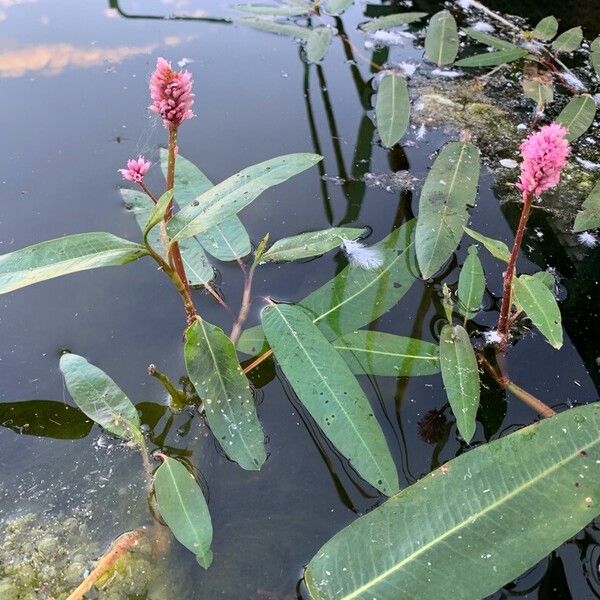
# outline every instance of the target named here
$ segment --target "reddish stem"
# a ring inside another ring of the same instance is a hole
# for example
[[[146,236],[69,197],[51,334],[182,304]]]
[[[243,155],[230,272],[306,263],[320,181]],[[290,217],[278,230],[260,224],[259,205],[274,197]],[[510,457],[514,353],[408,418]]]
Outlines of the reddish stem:
[[[503,293],[502,303],[497,328],[497,330],[501,338],[499,345],[501,351],[505,351],[508,343],[510,310],[512,305],[512,284],[516,263],[521,246],[527,222],[530,213],[533,197],[524,191],[523,196],[523,205],[518,226],[506,271],[504,274]]]

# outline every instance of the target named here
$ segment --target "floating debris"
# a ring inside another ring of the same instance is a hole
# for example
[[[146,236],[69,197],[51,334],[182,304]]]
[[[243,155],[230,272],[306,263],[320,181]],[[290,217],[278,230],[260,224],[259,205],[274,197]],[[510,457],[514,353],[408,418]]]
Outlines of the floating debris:
[[[441,69],[436,68],[431,71],[431,75],[435,77],[441,77],[450,79],[454,79],[463,76],[464,74],[463,72],[455,70],[451,70]]]
[[[402,170],[392,173],[366,173],[363,178],[368,187],[379,188],[391,193],[414,189],[416,183],[418,179],[412,175],[409,170]]]
[[[501,159],[499,162],[500,165],[505,168],[512,169],[517,168],[519,164],[516,160],[512,159]]]
[[[483,32],[486,33],[491,33],[495,32],[495,27],[491,24],[487,22],[483,21],[480,20],[471,25],[471,28],[477,31]]]
[[[588,248],[593,248],[597,246],[598,242],[598,238],[595,234],[586,231],[579,234],[577,238],[580,244]]]
[[[575,160],[586,170],[591,171],[595,171],[600,170],[600,163],[597,163],[592,161],[586,160],[580,157],[575,157]]]
[[[381,250],[375,247],[369,247],[358,241],[352,240],[344,240],[341,246],[352,266],[368,270],[373,270],[382,266],[384,261],[384,256]]]

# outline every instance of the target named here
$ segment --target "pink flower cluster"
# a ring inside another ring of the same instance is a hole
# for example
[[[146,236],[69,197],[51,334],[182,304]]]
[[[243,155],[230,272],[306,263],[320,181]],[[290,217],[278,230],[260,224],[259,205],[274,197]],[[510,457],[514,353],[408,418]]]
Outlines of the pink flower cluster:
[[[126,169],[118,169],[124,179],[130,181],[139,183],[143,182],[143,178],[148,171],[151,165],[151,161],[146,161],[143,156],[139,156],[137,160],[132,158],[128,160]]]
[[[520,179],[517,188],[523,193],[539,198],[543,192],[554,187],[559,183],[561,174],[570,153],[570,147],[566,137],[567,131],[563,126],[555,123],[543,127],[538,131],[531,134],[524,140],[520,147],[522,159]]]
[[[162,117],[165,128],[176,128],[185,120],[194,116],[191,108],[194,102],[194,95],[192,91],[192,75],[186,71],[174,71],[168,61],[161,57],[157,61],[156,69],[152,74],[149,85],[151,97],[153,102],[148,108]]]

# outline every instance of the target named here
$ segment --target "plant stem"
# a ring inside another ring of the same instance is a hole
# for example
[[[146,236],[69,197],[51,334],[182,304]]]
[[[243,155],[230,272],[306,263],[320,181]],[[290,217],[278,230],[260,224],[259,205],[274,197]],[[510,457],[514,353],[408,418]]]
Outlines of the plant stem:
[[[505,351],[508,343],[509,329],[509,315],[512,304],[512,284],[516,263],[522,242],[526,224],[530,213],[533,197],[524,191],[523,196],[523,205],[518,226],[506,271],[504,274],[503,295],[497,330],[501,338],[499,344],[500,351]]]
[[[273,353],[272,349],[269,349],[259,356],[251,363],[243,369],[243,373],[246,374],[248,373],[258,366],[263,362],[269,358]]]
[[[251,267],[248,273],[242,263],[239,259],[238,261],[244,274],[244,286],[241,305],[239,313],[233,325],[230,338],[235,346],[241,334],[243,326],[247,319],[251,303],[251,291],[256,263],[251,266]]]
[[[167,375],[158,370],[154,364],[148,366],[148,373],[160,382],[166,390],[170,397],[172,402],[173,408],[180,410],[184,408],[187,404],[185,394],[176,388],[170,380]]]
[[[191,291],[185,270],[178,243],[174,242],[170,244],[168,255],[169,263],[176,272],[183,288],[180,292],[184,302],[188,324],[192,323],[196,317],[197,313],[191,295]],[[177,128],[169,128],[168,157],[166,191],[174,189],[175,164],[177,147]],[[173,213],[173,201],[172,199],[165,214],[165,224],[169,221]]]

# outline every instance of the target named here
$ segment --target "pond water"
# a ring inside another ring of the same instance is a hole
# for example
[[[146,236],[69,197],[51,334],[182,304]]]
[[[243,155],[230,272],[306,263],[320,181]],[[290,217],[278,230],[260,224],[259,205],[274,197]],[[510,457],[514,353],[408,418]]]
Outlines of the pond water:
[[[333,225],[370,226],[374,242],[414,215],[419,188],[435,153],[452,136],[433,126],[417,141],[415,126],[391,152],[379,144],[367,111],[371,73],[364,59],[373,53],[355,27],[368,16],[386,13],[390,5],[357,4],[337,22],[355,42],[350,50],[337,38],[321,66],[304,64],[296,42],[229,23],[237,13],[223,0],[103,1],[0,1],[0,60],[3,157],[1,172],[0,251],[7,252],[46,239],[82,231],[106,231],[136,241],[140,231],[120,199],[118,168],[140,152],[153,160],[166,140],[161,125],[147,113],[147,82],[157,56],[187,63],[195,78],[196,115],[180,132],[180,150],[216,182],[245,167],[280,154],[313,151],[324,155],[321,172],[315,168],[266,193],[241,214],[255,244],[269,231],[273,239]],[[145,373],[152,362],[176,380],[184,374],[181,337],[184,321],[179,298],[150,262],[141,261],[122,268],[87,272],[29,287],[1,298],[0,397],[0,514],[3,523],[30,512],[36,516],[22,525],[26,537],[63,529],[64,520],[74,517],[86,527],[60,540],[72,551],[79,544],[86,560],[97,557],[116,535],[150,521],[139,456],[63,405],[71,404],[58,368],[59,353],[67,347],[107,372],[139,407],[153,445],[192,462],[205,486],[214,525],[214,563],[208,571],[198,568],[193,557],[175,542],[157,569],[168,591],[160,598],[248,600],[305,598],[301,580],[304,567],[324,541],[384,498],[362,481],[321,435],[270,360],[253,373],[259,416],[268,437],[269,458],[260,472],[246,472],[223,457],[197,413],[169,414],[163,389]],[[512,378],[556,409],[598,400],[597,277],[600,251],[566,245],[551,215],[537,214],[520,266],[525,273],[552,266],[560,276],[566,338],[564,349],[557,353],[537,334],[526,335],[510,352]],[[441,464],[468,449],[456,432],[439,375],[413,378],[361,378],[398,466],[402,488]],[[600,530],[593,524],[493,598],[585,599],[599,597]],[[371,325],[373,329],[435,341],[441,326],[441,281],[455,282],[469,243],[464,240],[454,261],[433,282],[416,281],[401,303]],[[334,276],[347,264],[341,252],[302,263],[263,266],[258,270],[249,325],[258,323],[264,296],[295,302]],[[516,399],[505,397],[492,387],[485,395],[474,446],[534,421],[536,415]],[[492,174],[484,170],[472,227],[509,243],[516,219],[514,206],[501,207]],[[485,310],[477,320],[482,327],[494,327],[501,276],[496,262],[480,252],[488,278]],[[220,289],[235,314],[243,284],[237,264],[218,264]],[[198,305],[207,320],[229,330],[232,318],[206,294],[196,292]],[[392,60],[421,62],[421,51],[409,42],[389,49]],[[378,176],[409,169],[416,189],[403,189]],[[423,420],[431,410],[443,411],[429,432],[423,434]],[[578,21],[592,37],[598,25],[583,14]],[[510,10],[538,12],[538,3],[516,3]],[[437,11],[437,2],[415,2],[414,10]],[[48,598],[53,589],[17,596],[13,598]],[[0,551],[4,562],[21,547],[17,545]],[[573,19],[572,12],[557,4],[556,16]],[[156,168],[147,181],[156,188],[162,183]],[[188,19],[165,19],[169,15],[193,15]]]

